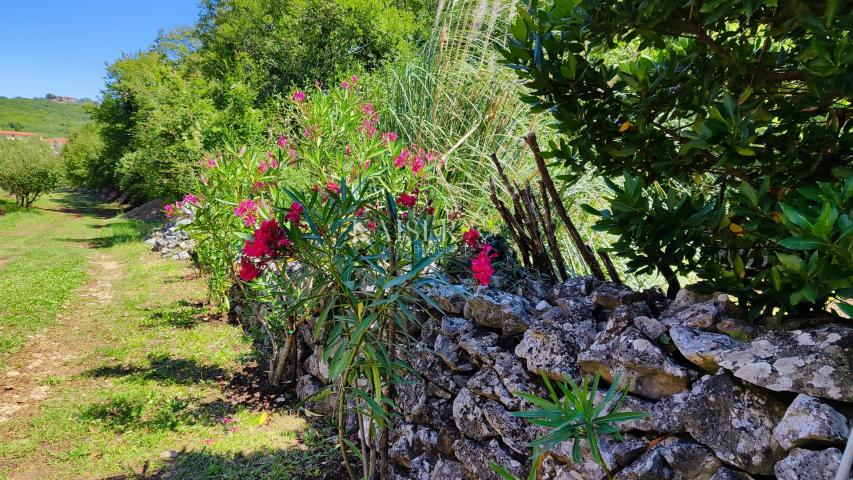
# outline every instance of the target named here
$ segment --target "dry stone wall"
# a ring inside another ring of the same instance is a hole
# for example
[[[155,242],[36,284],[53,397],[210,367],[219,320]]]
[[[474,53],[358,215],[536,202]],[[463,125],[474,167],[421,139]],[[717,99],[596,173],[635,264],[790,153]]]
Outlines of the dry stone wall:
[[[704,297],[683,289],[671,303],[656,291],[637,292],[616,284],[579,277],[546,289],[540,281],[525,286],[523,296],[491,289],[441,286],[428,293],[442,311],[426,317],[405,357],[418,374],[396,388],[398,420],[393,425],[391,455],[397,477],[422,480],[499,479],[489,464],[495,462],[522,479],[530,470],[530,442],[543,432],[509,413],[530,407],[515,393],[545,394],[540,374],[556,380],[600,372],[608,381],[618,374],[633,380],[631,394],[622,409],[648,411],[651,417],[622,424],[624,442],[605,438],[600,449],[615,479],[696,479],[711,480],[765,478],[822,480],[834,478],[851,424],[853,403],[853,328],[840,320],[785,321],[789,329],[766,329],[746,322],[725,294]],[[599,480],[605,475],[584,445],[581,463],[572,462],[569,443],[552,448],[542,465],[540,478],[567,480]],[[328,382],[328,370],[322,361],[322,347],[310,344],[310,332],[303,332],[301,360],[305,371],[298,384],[298,396],[305,398]],[[331,413],[335,405],[327,401],[312,405],[318,411]]]

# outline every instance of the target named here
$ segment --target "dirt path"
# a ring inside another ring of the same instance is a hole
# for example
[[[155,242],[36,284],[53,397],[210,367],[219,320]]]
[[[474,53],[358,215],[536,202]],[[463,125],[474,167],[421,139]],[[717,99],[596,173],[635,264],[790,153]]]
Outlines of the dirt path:
[[[98,346],[98,306],[109,304],[113,299],[114,284],[122,277],[122,265],[108,254],[92,255],[87,271],[88,282],[77,298],[58,316],[55,324],[33,335],[28,344],[16,353],[8,363],[0,379],[0,423],[6,422],[16,416],[27,415],[51,395],[50,383],[57,378],[78,374],[88,367],[78,361]]]

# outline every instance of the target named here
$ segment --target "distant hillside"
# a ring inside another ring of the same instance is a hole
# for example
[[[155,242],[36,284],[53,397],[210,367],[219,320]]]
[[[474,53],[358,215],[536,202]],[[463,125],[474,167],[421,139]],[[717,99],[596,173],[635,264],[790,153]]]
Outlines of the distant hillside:
[[[86,103],[80,102],[73,103],[56,101],[47,99],[10,98],[0,97],[0,130],[13,130],[29,132],[34,132],[46,137],[67,137],[73,132],[89,121],[89,116],[85,110]]]

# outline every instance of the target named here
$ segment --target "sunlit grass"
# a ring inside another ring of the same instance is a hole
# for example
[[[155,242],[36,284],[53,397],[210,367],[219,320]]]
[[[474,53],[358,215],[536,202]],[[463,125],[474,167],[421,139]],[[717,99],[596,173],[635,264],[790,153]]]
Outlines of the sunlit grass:
[[[325,472],[338,468],[334,459],[335,445],[332,435],[319,433],[300,417],[287,410],[261,412],[234,400],[222,388],[252,350],[251,342],[238,326],[208,321],[206,308],[200,302],[204,295],[203,280],[196,278],[188,264],[155,257],[138,239],[138,228],[121,218],[105,219],[101,210],[91,210],[83,218],[51,211],[22,216],[13,235],[9,230],[2,234],[25,251],[29,240],[45,231],[42,256],[75,248],[78,273],[86,270],[87,255],[105,256],[123,266],[112,286],[114,296],[109,303],[89,303],[74,298],[74,287],[69,287],[62,301],[55,300],[56,291],[42,293],[52,309],[31,310],[28,318],[45,327],[57,312],[73,316],[83,330],[97,333],[89,337],[67,339],[66,349],[79,351],[74,374],[51,374],[38,383],[50,387],[50,397],[32,417],[15,417],[0,426],[0,478],[83,479],[106,478],[119,474],[135,479],[156,472],[186,479],[257,478],[322,478]],[[70,247],[70,239],[88,239],[90,248]],[[14,280],[26,271],[1,272]],[[22,326],[19,331],[31,331],[33,326]]]

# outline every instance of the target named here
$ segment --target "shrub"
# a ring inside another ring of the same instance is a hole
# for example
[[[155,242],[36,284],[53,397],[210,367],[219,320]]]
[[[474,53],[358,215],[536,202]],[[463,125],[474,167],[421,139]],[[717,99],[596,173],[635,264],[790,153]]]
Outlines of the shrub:
[[[806,312],[821,309],[829,296],[848,296],[853,273],[850,229],[851,203],[846,195],[853,149],[853,120],[848,111],[853,89],[853,44],[850,40],[851,11],[840,11],[832,1],[780,3],[774,1],[688,2],[601,2],[590,0],[558,0],[551,2],[527,1],[519,10],[505,58],[531,90],[524,98],[536,110],[550,110],[565,138],[551,146],[551,155],[573,170],[573,178],[588,170],[610,178],[627,173],[624,187],[615,187],[610,209],[591,209],[602,216],[598,228],[621,237],[616,249],[638,271],[650,264],[669,281],[671,295],[678,287],[678,277],[697,274],[702,290],[725,289],[737,295],[753,316],[776,311]]]
[[[59,184],[61,177],[61,162],[50,146],[39,140],[34,139],[25,141],[17,140],[0,140],[0,188],[15,196],[17,204],[24,208],[29,208],[37,199],[40,195],[54,189]]]
[[[97,180],[105,177],[104,158],[104,144],[96,124],[87,124],[86,126],[71,135],[62,151],[62,156],[65,166],[65,176],[73,186],[97,187],[101,186]]]
[[[431,205],[430,198],[436,188],[432,173],[442,161],[432,153],[398,141],[396,134],[379,130],[378,118],[371,104],[364,101],[354,76],[333,89],[292,92],[291,107],[295,123],[293,131],[280,137],[276,147],[265,153],[239,147],[204,162],[208,169],[194,193],[166,209],[168,214],[193,211],[195,218],[187,228],[199,244],[200,259],[217,277],[218,291],[224,294],[232,282],[257,308],[255,312],[272,346],[269,374],[272,384],[280,384],[295,351],[296,330],[305,323],[313,326],[315,338],[322,339],[332,387],[336,388],[340,446],[351,477],[356,475],[348,461],[350,449],[371,454],[362,456],[364,474],[387,468],[389,405],[393,405],[394,387],[409,371],[397,344],[415,319],[413,311],[426,302],[423,285],[439,281],[424,274],[455,247],[448,224]],[[354,409],[364,421],[359,423],[360,445],[355,445],[344,435],[347,412]]]

